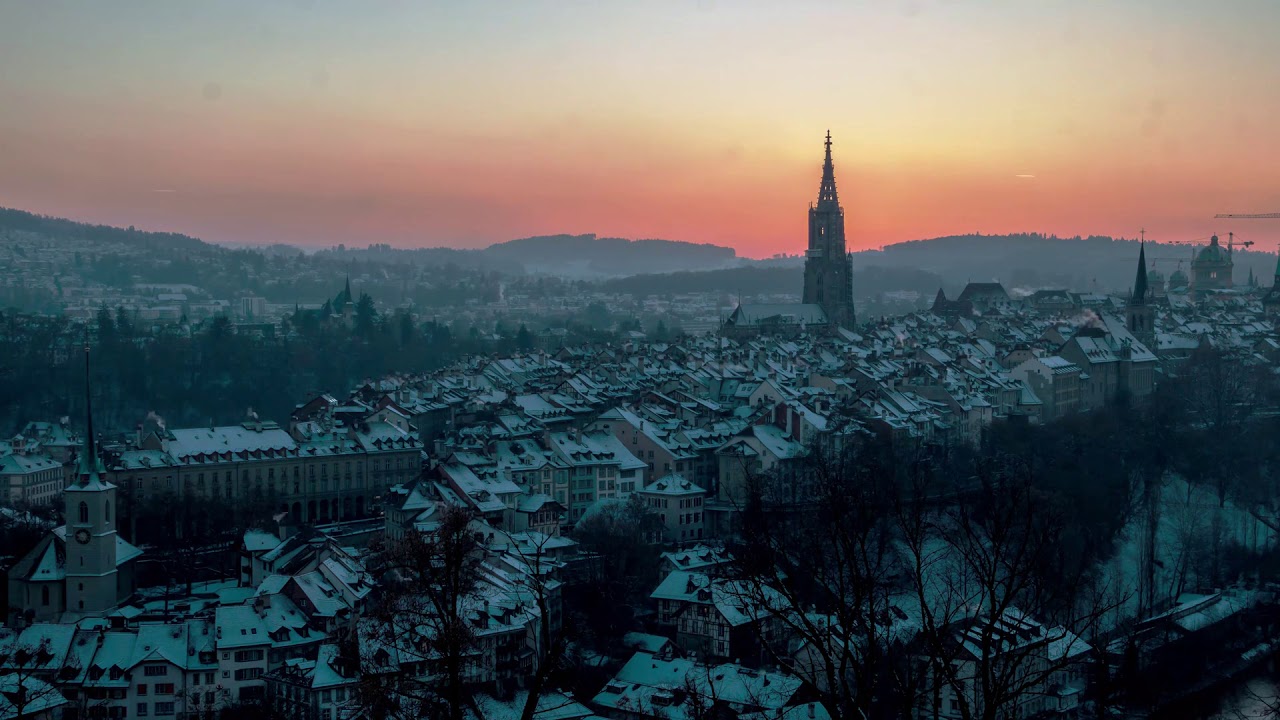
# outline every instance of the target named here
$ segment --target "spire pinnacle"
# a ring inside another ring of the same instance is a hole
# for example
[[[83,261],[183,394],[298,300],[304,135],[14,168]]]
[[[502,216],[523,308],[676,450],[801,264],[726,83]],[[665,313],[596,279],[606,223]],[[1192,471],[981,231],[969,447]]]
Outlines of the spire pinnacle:
[[[834,168],[832,156],[832,141],[829,129],[825,137],[825,154],[822,177],[818,199],[818,209],[833,210],[839,208],[839,204],[834,175]]]
[[[1134,305],[1141,305],[1145,304],[1148,289],[1148,285],[1145,258],[1145,240],[1140,243],[1140,251],[1132,296],[1130,303]]]

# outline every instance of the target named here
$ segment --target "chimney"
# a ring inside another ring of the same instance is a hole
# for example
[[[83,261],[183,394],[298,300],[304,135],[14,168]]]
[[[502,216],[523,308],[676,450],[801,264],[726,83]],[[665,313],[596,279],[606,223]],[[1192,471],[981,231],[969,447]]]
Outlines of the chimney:
[[[297,532],[297,527],[291,513],[287,512],[281,512],[276,515],[275,519],[277,523],[277,535],[282,542],[287,540]]]

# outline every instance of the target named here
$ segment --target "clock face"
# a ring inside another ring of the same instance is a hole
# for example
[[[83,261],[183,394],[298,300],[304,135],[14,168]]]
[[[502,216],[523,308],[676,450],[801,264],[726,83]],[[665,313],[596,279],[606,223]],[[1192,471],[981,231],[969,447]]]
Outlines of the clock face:
[[[84,544],[88,543],[90,539],[90,532],[86,529],[82,528],[77,530],[75,534],[75,538],[79,543]]]

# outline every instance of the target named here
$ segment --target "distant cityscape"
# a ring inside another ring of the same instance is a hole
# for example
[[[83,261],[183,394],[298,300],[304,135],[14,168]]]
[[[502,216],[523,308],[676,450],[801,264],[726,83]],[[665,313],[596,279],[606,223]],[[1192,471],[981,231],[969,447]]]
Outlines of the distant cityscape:
[[[830,133],[801,267],[749,268],[798,280],[794,291],[621,292],[612,282],[320,256],[224,250],[185,239],[186,257],[156,257],[155,238],[105,228],[49,243],[60,222],[6,234],[6,315],[8,392],[24,416],[0,448],[7,620],[0,632],[0,717],[578,718],[1093,717],[1109,706],[1144,717],[1195,705],[1272,658],[1280,605],[1273,570],[1280,516],[1274,488],[1280,268],[1237,282],[1235,238],[1212,237],[1166,275],[1147,255],[1158,244],[1122,242],[1127,288],[1010,288],[992,281],[866,291],[847,246]],[[207,381],[247,410],[239,417],[173,427],[120,377],[94,372],[96,362],[189,379],[233,349]],[[356,358],[342,388],[237,386],[273,353],[311,351]],[[38,378],[16,377],[20,353],[56,378],[84,377],[55,394],[25,394]],[[274,417],[252,409],[283,393],[293,405]]]

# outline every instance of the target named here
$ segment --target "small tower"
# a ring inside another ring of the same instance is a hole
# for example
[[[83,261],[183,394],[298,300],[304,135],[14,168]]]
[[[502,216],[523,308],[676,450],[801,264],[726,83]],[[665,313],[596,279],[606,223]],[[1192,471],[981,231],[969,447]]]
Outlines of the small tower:
[[[102,479],[103,468],[98,457],[92,421],[89,346],[85,345],[86,416],[87,420],[86,435],[77,477],[64,493],[66,524],[65,528],[66,608],[69,612],[89,614],[101,613],[116,607],[119,602],[119,592],[115,514],[116,486]]]
[[[1134,285],[1126,309],[1126,326],[1131,334],[1150,349],[1154,348],[1155,333],[1154,322],[1154,308],[1150,303],[1147,273],[1145,259],[1145,242],[1140,244],[1140,251]]]

